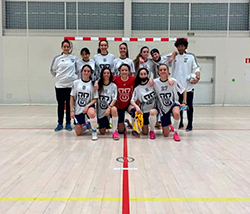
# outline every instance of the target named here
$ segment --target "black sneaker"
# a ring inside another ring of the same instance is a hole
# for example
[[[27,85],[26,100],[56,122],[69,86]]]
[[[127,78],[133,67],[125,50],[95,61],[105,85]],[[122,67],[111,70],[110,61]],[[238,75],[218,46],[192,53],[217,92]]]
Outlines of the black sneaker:
[[[119,134],[123,134],[126,133],[126,129],[125,127],[123,131],[119,131],[118,129],[118,132]]]
[[[182,129],[184,127],[183,123],[180,123],[179,125],[179,129]]]
[[[187,133],[188,132],[192,131],[193,127],[192,129],[192,126],[188,125],[186,128]]]
[[[134,130],[132,131],[132,135],[136,138],[140,138],[140,134]]]
[[[125,119],[124,123],[126,124],[124,125],[130,129],[134,128],[133,127],[129,120],[130,119]]]

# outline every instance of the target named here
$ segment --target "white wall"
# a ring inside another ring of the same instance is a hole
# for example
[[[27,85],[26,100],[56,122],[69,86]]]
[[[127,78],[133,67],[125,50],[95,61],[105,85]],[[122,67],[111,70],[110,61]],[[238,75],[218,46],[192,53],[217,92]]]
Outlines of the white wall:
[[[2,103],[7,104],[19,104],[23,103],[40,104],[52,104],[56,103],[54,89],[54,81],[49,72],[50,65],[54,56],[58,55],[61,51],[60,47],[63,37],[23,37],[3,36],[3,71],[0,70],[0,77],[2,76],[3,84],[0,88],[0,94],[3,94],[3,98]],[[250,38],[189,38],[189,46],[188,51],[194,53],[198,56],[210,56],[215,57],[216,61],[215,70],[215,104],[219,104],[250,105],[250,82],[245,81],[245,68],[250,65],[245,64],[245,58],[250,57],[249,51],[250,49]],[[173,42],[162,43],[162,42],[132,42],[128,44],[130,57],[134,59],[143,45],[147,45],[150,49],[155,47],[160,49],[162,54],[166,54],[175,49],[174,48]],[[98,42],[93,42],[74,41],[74,54],[79,57],[79,52],[82,47],[89,47],[92,58],[97,51]],[[118,56],[118,46],[121,42],[110,42],[109,52]],[[236,81],[232,82],[233,77]]]

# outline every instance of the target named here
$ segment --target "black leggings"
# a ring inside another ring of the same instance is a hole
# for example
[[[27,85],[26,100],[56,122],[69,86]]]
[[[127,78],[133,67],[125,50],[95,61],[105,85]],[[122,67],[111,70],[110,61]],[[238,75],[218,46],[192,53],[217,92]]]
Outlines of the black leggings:
[[[194,112],[193,105],[194,89],[192,91],[188,92],[187,93],[187,104],[188,108],[187,113],[188,124],[191,125],[192,125],[193,119],[193,110]],[[183,94],[179,94],[179,101],[181,105],[183,101]],[[181,117],[180,124],[183,124],[183,111],[181,111],[180,114]]]
[[[64,112],[64,106],[66,101],[66,124],[70,124],[71,123],[70,112],[70,96],[71,88],[55,88],[56,93],[56,97],[58,104],[57,112],[58,116],[58,124],[62,125],[63,124]]]

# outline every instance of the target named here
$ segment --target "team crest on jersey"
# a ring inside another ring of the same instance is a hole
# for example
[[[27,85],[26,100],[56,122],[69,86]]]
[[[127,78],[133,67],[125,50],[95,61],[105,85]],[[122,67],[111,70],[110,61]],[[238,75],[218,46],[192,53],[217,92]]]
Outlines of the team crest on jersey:
[[[144,96],[144,97],[146,100],[146,104],[152,104],[154,102],[155,98],[155,92],[154,91],[150,93]]]
[[[163,104],[166,106],[170,106],[172,103],[171,99],[170,101],[171,93],[161,93],[160,96],[161,99]]]
[[[118,90],[119,98],[122,102],[126,102],[129,101],[129,95],[131,91],[131,89],[129,88],[119,88]]]
[[[75,60],[73,59],[71,59],[72,64]]]
[[[106,68],[110,68],[110,64],[100,64],[100,68],[102,69]]]
[[[82,89],[85,90],[86,88],[85,84],[83,87],[82,85]]]
[[[88,99],[90,95],[89,94],[89,93],[78,92],[78,105],[81,107],[85,107],[87,104]]]
[[[109,97],[107,96],[100,95],[100,99],[99,97],[100,101],[100,108],[103,109],[107,109],[109,104]]]
[[[188,58],[184,58],[184,62],[185,64],[188,60]]]
[[[106,62],[108,60],[105,58],[104,57],[103,62]]]

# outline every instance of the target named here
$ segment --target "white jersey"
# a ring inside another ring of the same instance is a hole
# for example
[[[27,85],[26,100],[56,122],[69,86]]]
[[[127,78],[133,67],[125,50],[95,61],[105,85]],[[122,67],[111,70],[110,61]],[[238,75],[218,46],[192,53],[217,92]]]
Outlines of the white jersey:
[[[153,77],[153,78],[157,78],[159,77],[158,72],[158,68],[160,64],[164,64],[168,66],[169,68],[169,61],[168,63],[170,56],[168,55],[166,56],[160,56],[159,60],[157,61],[152,60],[153,64],[154,64],[153,67],[152,71]]]
[[[115,76],[120,76],[119,68],[121,65],[122,64],[128,64],[130,67],[130,71],[131,73],[135,73],[135,69],[134,65],[133,60],[132,60],[128,58],[123,59],[119,57],[119,58],[114,59],[114,70]]]
[[[76,115],[77,115],[81,114],[85,106],[90,103],[93,99],[98,98],[98,93],[95,89],[94,91],[94,87],[91,81],[85,82],[83,80],[79,79],[74,81],[73,86],[71,92],[71,96],[74,96],[74,111]]]
[[[183,55],[177,54],[179,55],[176,55],[174,60],[172,63],[172,77],[173,77],[178,80],[179,83],[185,88],[187,92],[192,91],[193,87],[194,89],[194,84],[191,84],[188,80],[188,75],[193,74],[194,74],[198,71],[200,71],[199,66],[196,59],[195,55],[194,55],[190,53],[184,53]]]
[[[117,87],[112,81],[109,85],[105,85],[103,86],[103,90],[100,92],[98,100],[98,118],[100,119],[104,117],[105,115],[105,113],[110,104],[113,100],[117,100]]]
[[[88,60],[90,61],[85,61],[82,59],[78,59],[77,62],[77,70],[78,78],[81,78],[81,70],[84,65],[90,65],[93,71],[92,78],[93,80],[95,68],[95,61],[92,59]]]
[[[146,61],[143,63],[139,63],[139,69],[142,68],[146,68],[149,72],[148,78],[149,77],[150,79],[151,75],[152,71],[153,73],[153,69],[154,63],[151,61],[154,61],[150,58],[148,58],[147,61]],[[136,74],[137,76],[137,71]]]
[[[62,54],[55,57],[52,62],[50,70],[51,74],[55,77],[55,87],[58,88],[71,88],[73,84],[74,80],[78,79],[77,78],[76,71],[76,63],[77,59],[76,56],[69,54]]]
[[[113,62],[115,58],[113,54],[109,53],[105,55],[99,54],[98,54],[94,56],[95,66],[95,80],[99,78],[100,76],[101,70],[105,67],[109,68],[113,74],[114,70],[114,64]]]
[[[156,93],[157,99],[157,106],[162,116],[162,114],[164,114],[168,113],[174,103],[179,104],[179,97],[177,92],[181,93],[182,94],[185,90],[182,85],[181,85],[174,79],[173,79],[175,82],[173,86],[170,86],[168,82],[168,80],[164,81],[164,82],[159,79],[161,78],[156,78],[158,79],[154,79],[154,88]]]
[[[140,108],[143,113],[147,113],[150,112],[151,109],[155,108],[156,94],[154,90],[154,87],[150,87],[148,82],[144,85],[141,85],[141,84],[136,87],[133,92],[132,97],[132,101],[136,102],[137,100],[140,101]]]

